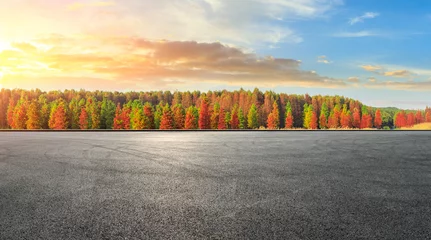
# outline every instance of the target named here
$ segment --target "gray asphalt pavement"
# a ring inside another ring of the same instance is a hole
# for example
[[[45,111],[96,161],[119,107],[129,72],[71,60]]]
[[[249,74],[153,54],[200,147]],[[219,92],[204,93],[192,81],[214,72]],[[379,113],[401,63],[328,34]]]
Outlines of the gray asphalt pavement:
[[[126,132],[50,133],[0,132],[0,239],[431,239],[431,132],[288,132]]]

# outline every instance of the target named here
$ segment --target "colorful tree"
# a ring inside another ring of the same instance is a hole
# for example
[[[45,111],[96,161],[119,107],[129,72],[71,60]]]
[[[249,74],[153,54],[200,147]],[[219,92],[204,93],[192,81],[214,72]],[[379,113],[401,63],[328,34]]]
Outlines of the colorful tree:
[[[340,120],[340,124],[342,128],[351,128],[352,126],[352,117],[350,112],[347,107],[347,104],[344,104],[343,107],[343,111],[341,113]]]
[[[163,112],[163,102],[160,102],[156,107],[156,109],[154,113],[154,123],[155,129],[159,129],[160,127],[160,123]]]
[[[248,116],[247,122],[249,130],[250,129],[257,129],[259,126],[258,120],[258,116],[257,109],[255,104],[252,104],[252,105],[249,111]]]
[[[407,117],[407,126],[409,127],[413,127],[411,126],[415,125],[415,114],[412,112],[408,114]]]
[[[336,104],[333,110],[333,113],[331,121],[332,125],[331,127],[334,128],[339,128],[340,126],[341,109],[341,108],[340,104]]]
[[[293,127],[293,123],[294,121],[292,112],[291,103],[289,102],[287,102],[286,107],[286,111],[285,124],[285,128],[290,129]]]
[[[220,109],[219,118],[218,129],[222,129],[221,130],[228,128],[226,126],[226,122],[225,117],[226,119],[226,113],[223,108]]]
[[[81,107],[81,112],[79,118],[79,126],[81,130],[84,130],[89,128],[89,118],[88,113],[85,107],[83,107],[85,106]]]
[[[11,98],[8,105],[7,112],[7,122],[10,128],[14,129],[15,128],[14,121],[13,123],[14,116],[15,102],[13,98]]]
[[[377,109],[375,113],[374,124],[375,127],[379,129],[382,127],[382,123],[381,110],[379,109]]]
[[[246,127],[245,119],[244,114],[242,108],[239,108],[238,118],[239,124],[239,129],[245,129]]]
[[[238,111],[238,107],[239,106],[235,105],[232,111],[230,119],[230,125],[231,129],[239,129],[239,120]]]
[[[431,122],[431,112],[426,112],[425,121],[427,122]]]
[[[208,98],[206,97],[205,96],[202,100],[199,111],[199,122],[198,120],[199,128],[202,129],[210,129],[210,122],[209,107]]]
[[[230,129],[231,127],[230,123],[231,117],[231,113],[228,111],[226,111],[225,114],[225,119],[224,117],[225,121],[226,129]]]
[[[45,95],[41,95],[38,100],[40,107],[41,105],[40,113],[40,117],[39,121],[42,129],[49,129],[49,125],[48,124],[51,110],[50,107],[51,107],[47,100]]]
[[[313,114],[313,109],[312,105],[308,105],[307,103],[304,104],[303,121],[303,127],[307,129],[310,129],[311,127],[312,118]]]
[[[125,130],[131,129],[131,118],[130,120],[131,111],[132,111],[130,107],[128,106],[124,106],[122,110],[121,115],[122,125],[123,129],[127,129]]]
[[[368,110],[366,106],[362,106],[362,112],[361,125],[360,129],[372,128],[373,123],[371,115],[368,112]]]
[[[185,124],[185,112],[181,104],[176,104],[172,109],[173,114],[173,118],[174,126],[173,124],[174,129],[183,129]]]
[[[114,122],[113,122],[115,115],[116,107],[114,102],[105,98],[104,98],[102,102],[101,106],[100,123],[101,129],[113,129],[113,126]]]
[[[279,116],[279,112],[278,105],[276,101],[274,101],[272,110],[268,116],[267,123],[268,128],[271,129],[278,129],[280,125],[279,121],[280,117]]]
[[[35,100],[33,100],[29,106],[28,110],[27,111],[27,117],[26,128],[29,129],[41,129],[41,126],[39,121],[40,119],[40,108],[38,102]]]
[[[79,124],[79,119],[82,107],[79,104],[78,100],[75,98],[74,98],[70,101],[69,106],[69,116],[70,122],[69,120],[70,128],[75,129],[80,129]]]
[[[118,103],[116,109],[113,124],[113,129],[115,130],[119,130],[124,129],[124,126],[122,116],[121,117],[122,111],[120,103]]]
[[[64,102],[62,100],[55,109],[55,111],[53,115],[53,120],[50,120],[53,122],[52,127],[51,129],[58,130],[68,129],[67,128],[68,124],[67,119],[67,113]]]
[[[401,128],[407,126],[407,119],[404,111],[400,111],[402,112],[398,112],[395,116],[394,122],[396,127],[399,128]]]
[[[26,129],[27,115],[27,101],[22,98],[21,99],[15,107],[13,114],[13,125],[15,129]]]
[[[352,126],[355,128],[360,128],[361,126],[361,118],[360,111],[356,108],[355,107],[353,115]]]
[[[143,109],[143,129],[154,129],[154,109],[150,102],[148,102],[144,104]]]
[[[214,108],[211,115],[211,122],[210,126],[211,124],[211,129],[218,129],[219,118],[220,110],[220,104],[216,102],[214,105]]]
[[[416,113],[415,118],[415,123],[418,124],[423,123],[424,119],[423,121],[422,111],[418,110]]]
[[[329,111],[327,106],[326,103],[323,103],[321,109],[321,113],[319,119],[319,125],[320,129],[326,129],[328,126],[328,121]]]
[[[174,128],[174,123],[171,109],[167,103],[163,109],[163,111],[160,123],[160,129],[163,130],[169,130]]]
[[[310,129],[318,129],[318,122],[317,113],[313,110],[313,106],[311,105],[310,105],[312,112],[310,124]]]
[[[197,129],[198,127],[198,112],[196,108],[197,107],[191,106],[188,108],[187,108],[185,121],[185,125],[184,129]]]

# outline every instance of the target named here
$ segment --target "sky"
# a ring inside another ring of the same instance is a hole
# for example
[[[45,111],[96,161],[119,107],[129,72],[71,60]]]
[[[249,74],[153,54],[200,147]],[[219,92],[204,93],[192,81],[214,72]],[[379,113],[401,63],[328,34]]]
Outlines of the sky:
[[[431,34],[431,2],[427,0],[404,1],[382,0],[146,0],[111,0],[101,1],[81,0],[11,0],[0,2],[0,88],[14,88],[52,90],[77,89],[121,91],[190,90],[216,90],[259,89],[292,94],[329,95],[341,95],[359,100],[368,105],[379,107],[392,106],[403,108],[418,109],[431,104],[431,45],[429,41]]]

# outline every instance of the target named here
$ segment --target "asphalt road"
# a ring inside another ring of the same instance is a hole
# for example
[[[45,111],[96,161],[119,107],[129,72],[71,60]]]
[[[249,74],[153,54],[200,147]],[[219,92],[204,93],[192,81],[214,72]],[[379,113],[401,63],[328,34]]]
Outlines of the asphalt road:
[[[0,239],[359,239],[431,239],[431,132],[289,132],[126,132],[50,133],[0,132]]]

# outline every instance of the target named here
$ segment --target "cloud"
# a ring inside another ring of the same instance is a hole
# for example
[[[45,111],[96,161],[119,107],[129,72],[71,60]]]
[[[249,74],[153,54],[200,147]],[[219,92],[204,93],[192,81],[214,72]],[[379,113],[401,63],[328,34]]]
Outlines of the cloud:
[[[68,9],[71,10],[76,10],[84,8],[93,7],[101,7],[114,6],[115,4],[115,2],[105,1],[98,1],[94,2],[90,2],[86,3],[80,2],[75,2],[67,6]]]
[[[367,12],[365,13],[361,16],[352,18],[349,20],[349,24],[352,25],[353,25],[360,22],[364,22],[365,19],[371,19],[376,17],[380,15],[379,13],[375,12]]]
[[[364,65],[360,66],[360,67],[367,71],[371,72],[375,72],[376,73],[383,69],[383,67],[382,66],[374,65]]]
[[[364,85],[365,87],[372,88],[384,89],[399,90],[420,91],[424,91],[426,92],[431,90],[431,81],[409,81],[405,82],[387,81],[383,81],[381,82],[371,82]]]
[[[371,78],[368,78],[368,81],[371,83],[376,83],[377,81],[377,79],[373,77],[369,77]]]
[[[303,41],[301,34],[294,30],[288,22],[295,21],[305,21],[325,17],[333,9],[342,4],[341,0],[253,0],[247,1],[215,0],[142,0],[100,1],[81,1],[70,4],[73,0],[62,1],[46,0],[25,0],[26,4],[22,4],[21,1],[0,1],[0,15],[2,19],[0,23],[0,36],[8,36],[12,39],[29,40],[29,38],[37,35],[55,32],[65,35],[80,33],[103,36],[144,36],[150,39],[170,39],[182,41],[188,41],[211,42],[218,41],[252,48],[265,46],[276,46],[280,43],[298,43]],[[116,4],[108,11],[104,8]],[[15,25],[12,29],[9,25],[10,21]],[[17,18],[18,14],[26,18]],[[79,16],[74,10],[79,10]]]
[[[410,77],[411,75],[411,73],[409,71],[405,70],[395,70],[397,71],[392,71],[384,72],[384,76],[399,77]]]
[[[389,71],[385,69],[387,68],[377,65],[361,65],[363,66],[359,66],[366,71],[375,73],[376,74],[384,76],[392,77],[405,78],[413,76],[411,75],[416,75],[416,74],[408,70],[402,69],[404,70],[395,70]]]
[[[348,80],[348,82],[353,83],[359,83],[360,81],[358,77],[349,77]]]
[[[322,55],[324,56],[318,56],[317,61],[318,63],[329,64],[333,62],[331,61],[329,61],[326,56]]]
[[[342,32],[336,33],[332,35],[333,37],[348,38],[368,37],[375,36],[380,36],[380,34],[370,31],[360,31],[358,32]]]
[[[63,83],[81,77],[85,79],[106,79],[106,85],[114,85],[120,89],[139,88],[163,89],[176,88],[180,86],[188,86],[192,87],[199,83],[238,86],[255,86],[264,87],[287,86],[334,88],[347,87],[345,81],[337,79],[321,76],[314,72],[301,70],[301,62],[293,59],[266,57],[262,57],[253,53],[249,53],[241,49],[216,42],[209,43],[190,41],[159,41],[140,38],[102,38],[90,36],[84,36],[76,38],[54,35],[51,39],[47,37],[40,39],[35,39],[32,46],[42,44],[48,50],[27,51],[19,49],[0,52],[0,64],[9,72],[4,83],[8,87],[23,87],[28,86],[29,80],[24,79],[37,79],[41,85],[46,78],[51,84],[56,78],[60,86],[68,85],[77,86],[72,83]],[[84,81],[82,87],[93,88]]]

